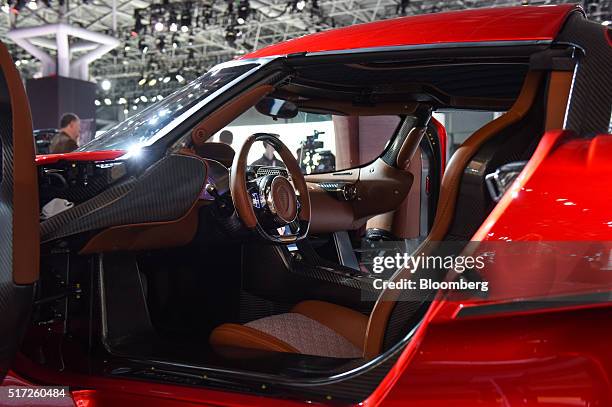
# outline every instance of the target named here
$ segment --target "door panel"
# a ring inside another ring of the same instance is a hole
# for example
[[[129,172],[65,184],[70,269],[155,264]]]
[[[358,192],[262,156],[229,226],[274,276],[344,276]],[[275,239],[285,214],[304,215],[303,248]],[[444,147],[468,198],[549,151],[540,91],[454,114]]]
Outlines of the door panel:
[[[38,279],[39,265],[39,236],[37,176],[34,161],[34,143],[30,110],[25,91],[19,75],[5,46],[0,43],[0,188],[0,380],[4,378],[10,363],[18,348],[29,319],[32,303],[34,284]]]

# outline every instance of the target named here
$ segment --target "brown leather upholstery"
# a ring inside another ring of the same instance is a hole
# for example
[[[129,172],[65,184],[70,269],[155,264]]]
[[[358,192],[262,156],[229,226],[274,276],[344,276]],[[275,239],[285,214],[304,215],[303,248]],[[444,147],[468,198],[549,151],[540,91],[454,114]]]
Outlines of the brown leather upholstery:
[[[521,120],[527,113],[535,101],[544,73],[531,71],[527,75],[521,91],[512,108],[503,115],[488,123],[468,138],[456,151],[447,165],[441,184],[436,216],[430,233],[417,252],[427,255],[435,248],[435,242],[441,241],[446,234],[453,218],[457,195],[459,190],[462,174],[470,159],[485,142],[503,129]],[[370,358],[374,357],[382,351],[385,332],[393,309],[399,294],[399,290],[386,290],[381,295],[375,305],[369,320],[366,335],[364,349],[365,357]],[[409,270],[401,270],[392,278],[396,280],[412,277]]]
[[[290,315],[302,317],[303,321],[309,321],[315,330],[318,322],[320,331],[328,328],[330,338],[324,338],[321,342],[321,349],[312,348],[306,353],[324,356],[335,356],[329,349],[322,349],[332,338],[347,343],[340,352],[346,353],[345,357],[356,357],[361,356],[364,334],[368,319],[365,315],[344,307],[321,301],[305,301],[298,304],[287,314],[281,314],[279,318],[285,315],[289,318],[298,319]],[[280,324],[274,316],[254,321],[245,325],[226,323],[214,329],[210,337],[210,343],[215,347],[224,347],[229,346],[243,348],[249,348],[280,352],[300,353],[295,346],[279,338],[282,334],[272,335],[260,326],[265,325]],[[305,335],[301,342],[308,341],[308,336],[320,334],[322,332],[297,332],[293,333],[287,332],[287,336]],[[289,330],[292,326],[277,325],[276,330],[284,329]],[[333,338],[334,334],[340,338]]]
[[[34,162],[35,154],[31,114],[28,100],[19,74],[4,44],[0,44],[0,66],[5,78],[9,93],[12,110],[13,162],[13,279],[16,284],[30,284],[38,280],[39,272],[39,232],[38,183],[36,169]]]
[[[417,251],[427,254],[431,252],[437,241],[441,241],[446,235],[452,220],[463,171],[473,156],[484,143],[502,130],[524,118],[535,101],[545,73],[532,71],[527,74],[519,96],[510,110],[505,114],[484,126],[467,139],[455,153],[447,165],[441,184],[436,217],[431,231],[424,243]],[[356,345],[361,343],[358,337],[363,327],[363,319],[356,316],[354,311],[328,303],[318,302],[313,304],[309,301],[297,305],[294,309],[315,318],[320,318],[322,324],[332,328]],[[373,358],[382,351],[385,334],[390,317],[399,295],[399,290],[386,290],[380,296],[367,322],[363,339],[363,353],[365,358]],[[247,339],[243,341],[237,336],[229,338],[225,335],[221,335],[217,330],[221,329],[221,334],[227,331],[227,323],[214,330],[210,341],[217,345],[228,344],[245,347],[252,341],[251,333],[247,334]],[[412,277],[410,270],[401,270],[392,278],[395,280]],[[353,321],[354,327],[349,330],[347,326],[349,320]],[[288,349],[285,345],[274,344],[279,349]],[[239,332],[240,328],[229,326],[235,332]],[[258,344],[263,341],[259,335]],[[268,350],[274,350],[271,345]]]
[[[406,197],[395,211],[388,212],[374,217],[369,220],[366,225],[366,229],[381,229],[390,232],[393,237],[400,239],[408,239],[417,238],[420,234],[420,224],[421,218],[420,214],[421,194],[421,181],[422,161],[420,153],[417,151],[405,169],[414,176],[415,181]]]
[[[213,347],[226,346],[242,348],[248,348],[280,352],[299,353],[295,348],[275,337],[259,330],[243,325],[230,323],[226,323],[215,328],[211,334],[209,341]]]
[[[548,88],[546,115],[546,121],[545,130],[562,129],[564,123],[565,115],[573,78],[573,71],[553,71],[550,76],[550,80]]]
[[[192,141],[195,146],[201,146],[211,137],[224,126],[239,115],[254,105],[274,89],[272,85],[263,85],[251,89],[230,101],[209,115],[191,131],[191,135]]]

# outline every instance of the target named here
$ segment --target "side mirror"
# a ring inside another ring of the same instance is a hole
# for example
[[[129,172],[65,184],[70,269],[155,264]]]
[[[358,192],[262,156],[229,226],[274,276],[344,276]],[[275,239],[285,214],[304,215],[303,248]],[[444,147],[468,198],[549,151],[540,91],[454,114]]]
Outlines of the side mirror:
[[[280,118],[285,119],[290,119],[296,117],[299,111],[297,106],[294,103],[280,99],[273,98],[269,97],[265,97],[255,105],[256,110],[260,113],[273,118],[276,119]]]

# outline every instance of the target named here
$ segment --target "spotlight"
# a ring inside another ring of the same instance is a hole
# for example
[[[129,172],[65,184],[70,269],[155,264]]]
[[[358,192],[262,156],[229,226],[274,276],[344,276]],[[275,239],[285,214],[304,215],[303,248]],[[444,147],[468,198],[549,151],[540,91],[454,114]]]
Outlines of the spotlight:
[[[129,51],[131,48],[129,44],[126,44],[124,47],[124,51]]]
[[[111,87],[111,83],[108,79],[104,79],[101,83],[101,88],[105,91],[111,90],[110,89]]]
[[[235,46],[235,43],[238,36],[238,32],[235,26],[228,26],[226,29],[225,34],[225,38],[229,45],[234,46]]]
[[[145,102],[149,101],[148,100],[148,99],[145,95],[141,95],[143,96],[140,96],[140,101]]]
[[[246,20],[250,13],[250,5],[248,0],[241,0],[239,4],[238,5],[237,16],[237,20],[238,24],[244,24]]]
[[[298,11],[302,11],[305,8],[306,4],[305,0],[298,0],[296,3],[296,8]]]
[[[127,104],[127,100],[123,97],[121,97],[119,98],[117,103],[120,104]]]
[[[146,77],[143,76],[139,79],[138,84],[139,86],[143,86],[147,81]]]
[[[140,39],[138,43],[138,47],[140,51],[144,54],[145,52],[146,54],[148,50],[148,46],[145,42],[144,39]]]
[[[164,24],[161,22],[159,21],[155,23],[154,27],[155,31],[157,31],[159,32],[164,30]]]
[[[33,11],[38,9],[38,5],[37,1],[33,0],[31,0],[27,5],[28,8]]]
[[[176,33],[172,38],[172,45],[174,49],[178,48],[180,44],[178,40]]]
[[[171,77],[169,76],[167,76],[163,78],[163,83],[168,83],[171,79]]]
[[[178,27],[176,23],[171,23],[169,27],[169,30],[172,32],[176,32],[178,29]]]
[[[165,52],[165,38],[164,36],[160,36],[156,42],[158,50],[163,53]]]
[[[124,109],[123,111],[124,115],[126,115],[130,112],[129,111],[128,109]]]
[[[180,22],[181,27],[181,31],[185,33],[188,32],[189,28],[192,24],[192,18],[190,12],[190,10],[186,9],[185,9],[181,15]]]
[[[138,106],[137,108],[137,105],[133,105],[132,108],[132,110],[137,110]]]
[[[100,106],[101,104],[101,102],[97,99],[95,99],[94,102],[95,106]]]
[[[110,98],[106,98],[105,97],[104,102],[107,106],[109,106],[113,103],[112,102]]]
[[[6,14],[9,14],[10,10],[10,6],[7,4],[3,4],[5,5],[2,5],[0,9],[2,9],[0,10]]]
[[[603,21],[601,24],[605,26],[609,26],[611,23],[611,21]]]
[[[179,73],[178,72],[175,76],[175,77],[177,81],[177,82],[181,83],[185,81],[184,77]]]
[[[157,100],[159,101],[163,100],[163,96],[161,95],[157,95]]]
[[[153,78],[148,82],[149,86],[153,87],[151,86],[153,86],[157,83],[157,79],[156,78]]]

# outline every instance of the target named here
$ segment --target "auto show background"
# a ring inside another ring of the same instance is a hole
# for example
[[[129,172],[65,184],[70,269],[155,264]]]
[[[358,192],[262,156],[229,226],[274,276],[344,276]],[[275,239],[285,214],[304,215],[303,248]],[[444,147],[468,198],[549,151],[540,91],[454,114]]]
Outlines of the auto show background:
[[[64,111],[73,111],[92,123],[98,135],[115,124],[170,94],[214,65],[243,55],[266,46],[309,33],[356,24],[403,16],[473,8],[524,5],[545,5],[576,2],[563,0],[448,0],[216,0],[193,1],[171,0],[152,1],[146,0],[1,0],[0,5],[0,37],[7,46],[27,86],[32,107],[35,128],[52,127]],[[442,112],[437,117],[446,126],[449,138],[449,153],[471,132],[490,120],[494,114],[485,112]],[[591,19],[608,25],[612,19],[612,0],[584,0],[581,4]],[[309,134],[315,129],[331,125],[306,120],[295,125],[300,134]],[[236,129],[238,138],[242,137],[240,129]]]

